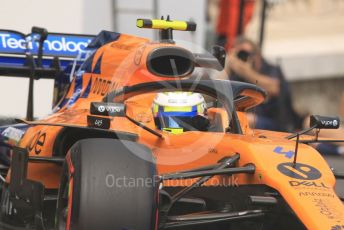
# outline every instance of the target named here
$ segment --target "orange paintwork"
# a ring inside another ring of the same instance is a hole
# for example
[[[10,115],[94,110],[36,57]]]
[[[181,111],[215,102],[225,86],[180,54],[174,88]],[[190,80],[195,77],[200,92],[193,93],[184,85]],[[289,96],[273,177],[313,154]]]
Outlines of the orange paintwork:
[[[238,184],[265,184],[279,191],[296,214],[308,229],[330,229],[334,225],[344,225],[344,206],[334,192],[335,179],[330,169],[325,161],[315,149],[300,143],[298,157],[298,162],[309,165],[321,171],[321,178],[307,181],[315,184],[292,186],[292,181],[296,181],[301,185],[303,180],[294,179],[284,175],[276,167],[281,163],[293,161],[283,154],[274,153],[277,145],[285,151],[294,151],[296,141],[284,139],[288,134],[268,131],[250,130],[244,111],[237,113],[243,130],[243,135],[220,132],[186,132],[176,135],[160,131],[164,138],[160,139],[150,133],[135,125],[125,118],[119,117],[112,118],[111,129],[139,134],[139,142],[151,148],[156,159],[159,174],[195,168],[217,163],[220,159],[240,152],[239,167],[252,162],[256,167],[256,173],[252,175],[240,174],[235,177]],[[86,98],[80,98],[73,104],[62,108],[57,112],[45,118],[42,122],[63,123],[83,126],[87,126],[86,117],[89,113],[90,102],[100,101],[107,92],[140,83],[154,81],[163,81],[171,79],[155,76],[148,71],[146,65],[146,57],[154,48],[173,45],[154,43],[142,38],[122,34],[119,39],[104,46],[97,51],[93,60],[93,68],[100,56],[102,55],[101,74],[85,73],[83,77],[82,93],[92,79],[90,95]],[[53,146],[57,135],[62,128],[39,125],[29,128],[20,143],[21,147],[29,149],[29,155],[36,155],[34,144],[41,135],[45,133],[44,146],[36,146],[41,157],[52,157]],[[138,121],[155,130],[155,127],[151,107],[154,94],[147,94],[131,98],[126,101],[128,115]],[[51,164],[44,164],[30,163],[28,173],[29,179],[41,181],[48,188],[58,188],[60,168]],[[206,186],[232,183],[231,177],[219,176],[211,179],[204,185]],[[223,109],[209,109],[209,117],[220,116],[224,125],[228,123],[228,118]],[[193,180],[169,181],[164,185],[189,185]],[[243,94],[256,98],[256,102],[261,102],[263,97],[253,92],[244,92]],[[73,81],[65,98],[72,98],[75,82]],[[319,192],[322,196],[316,196]]]

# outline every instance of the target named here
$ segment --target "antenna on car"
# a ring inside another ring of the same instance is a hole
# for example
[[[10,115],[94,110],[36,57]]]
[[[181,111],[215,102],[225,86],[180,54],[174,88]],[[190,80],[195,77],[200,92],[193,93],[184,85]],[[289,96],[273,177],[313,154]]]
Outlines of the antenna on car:
[[[298,132],[296,138],[295,150],[294,153],[295,151],[293,163],[294,167],[295,167],[296,164],[298,151],[299,141],[300,134]]]
[[[293,162],[294,166],[295,166],[297,158],[298,148],[300,142],[303,142],[299,140],[300,136],[305,134],[315,129],[316,129],[315,138],[312,142],[318,142],[318,136],[321,128],[322,129],[338,129],[339,127],[340,121],[338,117],[328,117],[316,115],[311,115],[310,118],[310,127],[290,135],[286,137],[288,139],[292,139],[296,137],[295,150],[294,158]]]
[[[137,19],[137,24],[136,22],[137,27],[141,28],[158,29],[159,31],[159,38],[160,42],[169,43],[174,43],[173,38],[173,30],[186,31],[196,31],[197,25],[195,22],[189,21],[180,21],[170,20],[170,16],[168,15],[166,19],[166,21],[162,15],[161,19]]]

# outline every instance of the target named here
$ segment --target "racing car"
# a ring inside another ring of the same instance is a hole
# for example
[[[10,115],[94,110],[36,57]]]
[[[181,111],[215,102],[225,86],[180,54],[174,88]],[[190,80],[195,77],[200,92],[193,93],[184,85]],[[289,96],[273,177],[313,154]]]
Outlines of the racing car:
[[[159,30],[159,40],[155,41],[130,35],[104,31],[97,36],[59,34],[49,33],[43,28],[34,27],[31,35],[27,36],[11,31],[2,31],[1,39],[12,39],[10,50],[2,49],[0,71],[1,75],[30,77],[28,119],[17,119],[17,124],[0,127],[1,155],[9,154],[11,162],[3,177],[0,214],[3,228],[46,229],[119,229],[123,230],[180,229],[287,229],[337,230],[344,229],[344,205],[333,189],[337,178],[343,178],[343,174],[334,171],[309,143],[342,141],[318,139],[319,129],[334,129],[339,127],[340,121],[335,117],[311,116],[310,127],[294,134],[253,129],[249,125],[246,115],[246,111],[262,103],[267,95],[264,89],[252,84],[214,79],[223,70],[226,54],[223,48],[217,46],[208,54],[194,52],[176,43],[173,39],[173,30],[196,31],[196,23],[185,21],[173,21],[169,19],[137,19],[137,27]],[[55,94],[59,95],[52,114],[42,119],[34,120],[32,101],[34,79],[55,78]],[[317,131],[315,137],[304,135],[311,130]],[[77,52],[83,53],[75,58]]]

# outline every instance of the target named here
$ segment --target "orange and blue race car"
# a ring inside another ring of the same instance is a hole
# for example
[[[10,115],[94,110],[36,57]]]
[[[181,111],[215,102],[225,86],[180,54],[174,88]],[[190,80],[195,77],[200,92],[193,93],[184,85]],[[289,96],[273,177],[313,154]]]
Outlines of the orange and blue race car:
[[[138,19],[137,27],[157,29],[159,33],[159,41],[129,35],[104,31],[97,36],[48,33],[46,29],[34,27],[29,37],[14,31],[0,31],[1,44],[0,51],[0,75],[28,77],[30,81],[27,119],[16,119],[17,123],[0,127],[1,160],[2,164],[1,227],[5,229],[113,229],[124,230],[179,229],[292,229],[337,230],[344,229],[344,205],[333,189],[337,178],[343,178],[343,174],[331,169],[321,155],[309,143],[342,141],[318,139],[317,133],[321,129],[334,129],[339,127],[340,121],[335,117],[311,116],[310,127],[294,134],[251,129],[246,118],[246,111],[262,103],[267,95],[264,90],[252,84],[216,79],[223,69],[226,55],[223,48],[215,46],[211,54],[197,53],[177,44],[173,39],[173,30],[190,31],[197,30],[194,22]],[[55,79],[55,106],[52,114],[43,119],[33,120],[33,81],[40,78]],[[316,129],[314,138],[303,134]]]

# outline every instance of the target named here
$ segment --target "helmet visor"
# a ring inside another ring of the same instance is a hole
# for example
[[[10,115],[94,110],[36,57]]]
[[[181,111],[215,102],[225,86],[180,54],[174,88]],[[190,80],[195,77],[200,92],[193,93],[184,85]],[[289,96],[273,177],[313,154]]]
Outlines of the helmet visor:
[[[195,116],[160,116],[155,118],[155,123],[158,129],[168,131],[174,133],[181,133],[186,131],[190,131],[197,130],[192,124],[193,123],[193,119],[197,114],[193,115]]]

